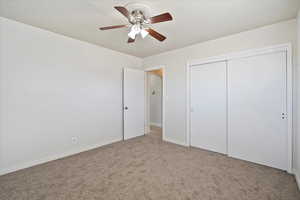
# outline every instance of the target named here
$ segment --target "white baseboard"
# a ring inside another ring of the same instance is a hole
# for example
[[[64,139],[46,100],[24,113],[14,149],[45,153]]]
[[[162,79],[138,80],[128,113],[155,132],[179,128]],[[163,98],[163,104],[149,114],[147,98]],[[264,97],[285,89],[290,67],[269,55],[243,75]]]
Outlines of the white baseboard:
[[[31,161],[19,164],[5,169],[0,169],[0,175],[2,175],[17,171],[23,169],[24,169],[38,165],[51,161],[53,161],[59,159],[77,154],[83,152],[97,148],[113,143],[118,142],[123,140],[121,139],[117,139],[106,142],[104,142],[96,144],[80,147],[77,149],[66,152],[59,154],[53,155],[43,158],[36,160]]]
[[[150,122],[150,125],[156,126],[161,128],[163,126],[159,123]]]
[[[145,126],[145,134],[148,134],[150,131],[150,126]]]
[[[182,146],[188,147],[187,146],[189,145],[185,145],[187,144],[182,142],[177,141],[167,138],[163,138],[163,141],[175,144]]]
[[[298,171],[294,169],[293,171],[295,176],[296,181],[298,185],[299,191],[300,189],[300,173],[298,172],[296,172]]]

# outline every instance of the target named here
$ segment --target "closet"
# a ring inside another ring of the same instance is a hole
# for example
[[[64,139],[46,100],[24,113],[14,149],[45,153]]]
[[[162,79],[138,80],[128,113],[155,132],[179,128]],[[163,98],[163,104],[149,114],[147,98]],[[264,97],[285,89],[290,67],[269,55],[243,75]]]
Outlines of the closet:
[[[227,153],[227,143],[226,145],[227,137],[227,93],[226,66],[226,62],[216,62],[191,68],[191,117],[191,146],[193,146],[209,150],[225,154]]]
[[[238,58],[226,59],[222,61],[207,63],[190,67],[190,142],[191,146],[225,154],[232,157],[265,165],[284,170],[288,170],[288,137],[287,112],[287,51],[275,51],[272,52]]]

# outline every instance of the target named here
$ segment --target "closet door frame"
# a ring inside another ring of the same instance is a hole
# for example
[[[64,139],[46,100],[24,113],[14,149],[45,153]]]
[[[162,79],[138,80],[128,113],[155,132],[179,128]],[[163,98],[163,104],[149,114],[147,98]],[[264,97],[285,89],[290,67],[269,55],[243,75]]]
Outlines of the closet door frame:
[[[187,93],[186,96],[186,146],[191,146],[191,102],[191,78],[190,80],[191,74],[191,67],[199,65],[207,64],[217,62],[226,62],[233,59],[249,57],[259,55],[272,53],[277,52],[286,52],[287,64],[286,82],[287,96],[286,102],[287,104],[287,133],[288,145],[287,143],[288,149],[287,148],[288,156],[287,172],[292,173],[293,151],[294,151],[293,146],[294,137],[293,134],[293,75],[292,52],[292,47],[291,43],[286,43],[288,44],[284,44],[266,47],[265,48],[253,49],[245,51],[237,52],[224,55],[211,57],[202,59],[191,60],[187,62],[186,71],[186,89]]]

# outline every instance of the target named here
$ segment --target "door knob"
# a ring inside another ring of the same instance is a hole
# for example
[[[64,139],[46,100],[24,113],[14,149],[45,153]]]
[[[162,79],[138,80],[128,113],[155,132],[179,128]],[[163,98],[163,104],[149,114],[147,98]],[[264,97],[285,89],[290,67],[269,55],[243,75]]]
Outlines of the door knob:
[[[127,106],[123,109],[128,110],[128,107]]]

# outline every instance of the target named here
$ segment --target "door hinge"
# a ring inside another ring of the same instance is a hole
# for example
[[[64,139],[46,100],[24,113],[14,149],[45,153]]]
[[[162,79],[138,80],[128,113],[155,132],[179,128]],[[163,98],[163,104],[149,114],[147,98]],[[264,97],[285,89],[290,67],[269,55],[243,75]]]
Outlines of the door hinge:
[[[287,115],[284,113],[281,114],[282,118],[281,116],[282,119],[287,119]]]

